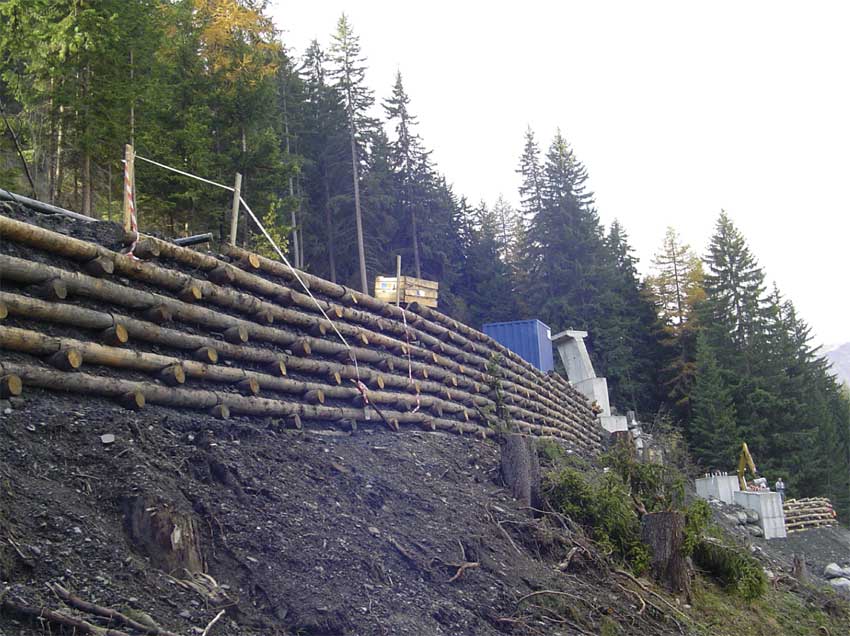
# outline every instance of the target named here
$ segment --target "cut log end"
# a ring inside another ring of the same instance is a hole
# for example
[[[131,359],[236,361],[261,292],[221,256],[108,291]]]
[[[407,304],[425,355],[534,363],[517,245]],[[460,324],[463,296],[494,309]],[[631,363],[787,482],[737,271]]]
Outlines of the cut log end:
[[[37,288],[38,295],[47,300],[65,300],[68,296],[68,288],[64,281],[58,278],[54,278],[41,283]]]
[[[203,299],[203,292],[200,286],[193,284],[189,284],[178,292],[178,297],[183,301],[189,303],[197,302]]]
[[[0,397],[5,398],[21,396],[23,385],[21,378],[15,374],[10,374],[0,377]]]
[[[331,324],[327,321],[322,320],[314,324],[310,327],[310,332],[313,336],[318,337],[323,337],[330,332],[331,328]]]
[[[0,320],[5,319],[8,315],[8,308],[6,304],[1,302],[0,303]]]
[[[125,408],[135,411],[141,410],[146,404],[146,399],[144,394],[140,389],[123,394],[117,401]]]
[[[215,348],[208,346],[198,348],[194,353],[194,358],[199,361],[208,364],[216,364],[220,358],[218,352]]]
[[[287,375],[287,368],[285,362],[282,360],[277,360],[266,366],[268,372],[277,377],[283,377]]]
[[[164,305],[157,305],[150,308],[143,313],[146,320],[159,324],[165,322],[169,322],[173,320],[173,313],[170,308]]]
[[[236,276],[231,266],[223,264],[211,270],[208,274],[208,278],[214,282],[220,284],[232,285],[234,283]]]
[[[245,378],[237,383],[237,387],[243,395],[252,396],[257,396],[260,392],[260,385],[258,379],[253,376]]]
[[[55,353],[48,358],[48,362],[56,368],[65,371],[71,371],[79,369],[82,365],[83,361],[83,357],[82,352],[77,349],[71,348],[66,348]]]
[[[254,319],[259,323],[267,325],[273,325],[275,320],[273,313],[267,310],[262,310],[254,314]]]
[[[227,420],[230,416],[230,411],[229,407],[225,404],[217,404],[209,410],[210,415],[218,419]]]
[[[292,344],[291,349],[294,355],[304,357],[311,356],[312,350],[309,340],[305,338],[299,338]]]
[[[127,343],[129,339],[129,334],[127,329],[124,325],[117,323],[113,326],[101,332],[101,338],[103,342],[111,346],[119,346]]]
[[[385,381],[382,375],[376,375],[375,378],[375,383],[378,387],[379,389],[383,390],[385,387]]]
[[[339,371],[331,371],[328,375],[329,381],[334,384],[338,386],[342,384],[342,377]]]
[[[325,395],[323,390],[319,389],[314,389],[306,392],[303,397],[306,402],[313,404],[319,403],[320,404],[325,404]]]
[[[159,378],[168,385],[171,386],[181,385],[185,383],[186,376],[184,368],[179,364],[173,364],[166,367],[159,372]]]
[[[227,329],[223,334],[224,339],[229,343],[234,344],[245,344],[249,339],[249,335],[247,330],[243,325],[239,325]]]
[[[99,256],[92,260],[85,263],[83,266],[84,271],[90,275],[96,277],[103,277],[111,275],[114,273],[114,262],[112,259],[105,256]]]
[[[295,413],[285,417],[283,420],[285,428],[289,429],[298,430],[302,430],[303,426],[302,420],[300,414]]]
[[[140,259],[147,260],[157,259],[160,255],[160,248],[156,241],[148,239],[141,239],[135,246],[133,250],[133,255]]]
[[[261,265],[260,257],[257,255],[252,253],[248,253],[242,260],[242,264],[246,266],[251,269],[260,269]]]

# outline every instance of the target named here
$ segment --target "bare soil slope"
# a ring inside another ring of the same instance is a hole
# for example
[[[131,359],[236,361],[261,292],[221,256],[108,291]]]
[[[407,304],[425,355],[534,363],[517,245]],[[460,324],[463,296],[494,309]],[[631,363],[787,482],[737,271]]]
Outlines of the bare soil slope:
[[[33,606],[64,607],[45,585],[55,581],[97,605],[143,611],[165,627],[186,635],[203,626],[223,607],[227,614],[211,633],[242,634],[495,634],[502,631],[525,632],[510,621],[522,596],[540,589],[568,590],[591,625],[606,616],[633,616],[635,600],[613,582],[591,574],[561,574],[551,566],[565,555],[559,545],[528,540],[528,516],[497,483],[498,449],[495,443],[439,432],[363,430],[351,435],[332,430],[283,431],[260,419],[219,420],[155,407],[134,414],[99,398],[80,402],[70,397],[34,391],[14,409],[0,402],[0,579],[4,588]],[[187,519],[207,571],[217,585],[179,569],[180,558],[193,558],[172,549],[173,536],[158,537],[152,521],[159,515]],[[2,612],[0,635],[45,634],[39,625]],[[649,633],[668,633],[662,617],[648,620]],[[480,564],[460,571],[463,562]]]

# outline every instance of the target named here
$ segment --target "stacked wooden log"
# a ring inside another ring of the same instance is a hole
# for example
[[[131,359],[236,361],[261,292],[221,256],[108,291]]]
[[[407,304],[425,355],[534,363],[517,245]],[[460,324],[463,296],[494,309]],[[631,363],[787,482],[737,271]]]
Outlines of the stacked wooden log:
[[[136,409],[148,402],[204,410],[223,418],[232,413],[279,417],[299,428],[304,420],[326,420],[351,428],[351,422],[379,421],[396,430],[400,423],[488,436],[492,425],[494,368],[499,378],[510,418],[525,432],[564,438],[581,451],[594,452],[600,447],[597,419],[584,398],[559,375],[545,375],[488,337],[427,307],[400,308],[240,249],[228,247],[220,257],[145,236],[136,252],[151,260],[142,260],[5,216],[0,216],[0,236],[30,249],[32,257],[0,254],[0,320],[8,314],[14,325],[0,324],[0,378],[19,377],[25,385],[110,396]],[[3,359],[2,351],[18,352],[15,360]],[[52,336],[58,324],[70,335]]]
[[[787,499],[783,505],[785,517],[786,531],[790,533],[802,531],[814,528],[831,526],[835,524],[836,515],[831,503],[828,498],[806,498],[802,499]]]

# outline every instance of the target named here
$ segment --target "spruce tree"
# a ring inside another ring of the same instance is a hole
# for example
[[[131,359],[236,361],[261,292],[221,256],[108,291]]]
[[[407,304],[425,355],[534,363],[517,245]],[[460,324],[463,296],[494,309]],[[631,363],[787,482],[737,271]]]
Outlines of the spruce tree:
[[[724,349],[718,349],[722,361],[731,362],[740,355],[744,363],[744,372],[752,372],[752,352],[750,348],[761,328],[763,300],[765,289],[764,274],[748,247],[743,236],[733,223],[725,211],[721,211],[708,250],[706,261],[708,268],[705,274],[706,307],[709,314],[708,324],[712,326],[712,341],[716,348],[724,339],[729,339],[733,347],[728,357]]]
[[[335,87],[342,97],[342,103],[346,112],[349,136],[353,186],[360,285],[363,292],[369,294],[366,266],[360,191],[360,165],[364,138],[374,126],[374,122],[368,115],[368,111],[374,102],[373,92],[365,85],[365,59],[361,54],[359,38],[354,32],[345,14],[341,15],[337,25],[337,29],[332,38],[331,53],[331,60],[334,66],[331,72]]]
[[[425,150],[420,137],[414,130],[418,119],[408,111],[410,100],[404,89],[401,73],[397,72],[391,95],[384,103],[384,108],[389,124],[394,125],[396,137],[390,144],[391,167],[399,183],[399,191],[398,204],[404,219],[409,219],[410,224],[411,240],[416,277],[421,279],[422,273],[417,211],[422,207],[425,186],[430,170],[428,159],[429,153]]]
[[[708,469],[721,470],[731,470],[734,465],[736,448],[740,443],[736,425],[736,412],[713,351],[705,336],[701,334],[697,336],[696,355],[696,378],[690,398],[693,416],[687,433],[691,449],[702,466]]]

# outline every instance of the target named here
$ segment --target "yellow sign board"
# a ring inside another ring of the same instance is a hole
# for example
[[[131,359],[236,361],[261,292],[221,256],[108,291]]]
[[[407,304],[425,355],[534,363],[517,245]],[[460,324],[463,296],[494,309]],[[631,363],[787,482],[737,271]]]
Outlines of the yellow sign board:
[[[390,303],[395,303],[397,299],[398,282],[400,281],[400,292],[398,296],[401,302],[407,304],[415,302],[427,307],[436,308],[438,301],[438,282],[406,276],[402,276],[399,280],[395,277],[384,277],[378,276],[375,282],[375,298]]]

